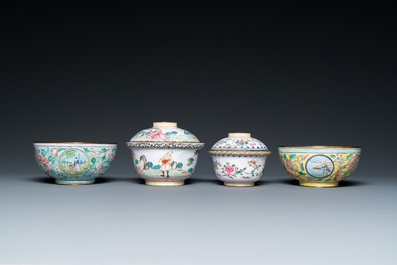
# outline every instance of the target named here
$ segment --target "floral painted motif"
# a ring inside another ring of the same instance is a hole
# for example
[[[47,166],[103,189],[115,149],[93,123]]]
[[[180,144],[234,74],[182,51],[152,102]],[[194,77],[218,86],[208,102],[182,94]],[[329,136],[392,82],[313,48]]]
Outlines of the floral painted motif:
[[[180,142],[180,141],[187,142],[199,142],[197,138],[191,133],[185,130],[175,127],[163,128],[159,128],[153,127],[148,129],[143,130],[134,135],[130,141],[130,142],[145,141],[153,141]]]
[[[48,146],[41,146],[37,145],[34,149],[36,158],[39,166],[45,173],[59,180],[65,181],[82,180],[93,179],[104,174],[104,173],[109,167],[115,156],[116,147],[105,148],[99,147],[86,148],[80,147],[57,147],[53,148]]]
[[[296,179],[301,180],[331,182],[343,180],[349,176],[354,170],[360,158],[360,154],[356,153],[352,154],[347,153],[337,154],[314,154],[316,155],[306,154],[284,153],[280,152],[280,158],[285,169],[289,175]]]
[[[147,159],[146,155],[140,155],[138,160],[133,151],[133,156],[134,166],[136,171],[138,175],[143,177],[148,176],[152,178],[154,177],[161,178],[167,178],[188,177],[194,172],[194,168],[199,150],[197,150],[194,152],[192,157],[188,158],[186,162],[182,161],[178,161],[174,159],[174,151],[165,151],[165,150],[158,159],[156,158],[153,162]]]
[[[164,138],[169,138],[171,137],[167,137],[162,131],[163,130],[158,129],[156,130],[148,130],[149,134],[145,137],[148,139],[154,139],[161,138],[166,139]]]
[[[266,146],[261,142],[258,140],[254,138],[248,137],[250,138],[241,138],[227,137],[229,138],[224,138],[215,143],[212,147],[212,149],[228,149],[249,150],[268,150]]]
[[[221,169],[220,173],[216,173],[218,177],[227,177],[231,179],[238,179],[236,178],[249,179],[255,177],[261,177],[263,173],[262,174],[262,169],[260,164],[258,160],[252,159],[247,162],[247,166],[243,168],[239,168],[234,164],[227,162],[223,165],[219,162],[216,159],[213,163],[215,169]],[[251,172],[250,168],[252,168]]]

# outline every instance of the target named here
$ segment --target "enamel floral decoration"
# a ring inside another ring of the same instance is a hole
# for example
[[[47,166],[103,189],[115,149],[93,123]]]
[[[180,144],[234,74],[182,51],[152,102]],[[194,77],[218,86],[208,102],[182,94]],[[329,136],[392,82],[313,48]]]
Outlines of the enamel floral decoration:
[[[216,142],[208,152],[212,157],[215,173],[219,180],[223,181],[226,186],[251,186],[262,177],[267,156],[271,153],[262,142],[254,138],[252,138],[250,133],[229,133],[229,136]]]
[[[287,173],[292,177],[298,180],[301,186],[318,187],[334,187],[338,186],[339,182],[345,179],[351,175],[357,166],[361,155],[361,147],[345,146],[279,146],[279,153],[281,161]]]
[[[184,184],[184,180],[190,177],[194,172],[198,157],[198,152],[205,144],[200,143],[196,136],[188,131],[178,128],[176,123],[172,122],[154,122],[152,128],[146,129],[139,132],[133,136],[127,145],[132,151],[132,156],[135,170],[138,175],[144,179],[147,185],[162,186],[178,186]]]
[[[55,178],[55,183],[59,184],[74,185],[91,184],[95,182],[95,178],[102,176],[107,171],[115,157],[117,146],[117,144],[95,143],[83,143],[79,142],[75,143],[60,143],[34,142],[34,151],[36,160],[40,168],[48,175]]]

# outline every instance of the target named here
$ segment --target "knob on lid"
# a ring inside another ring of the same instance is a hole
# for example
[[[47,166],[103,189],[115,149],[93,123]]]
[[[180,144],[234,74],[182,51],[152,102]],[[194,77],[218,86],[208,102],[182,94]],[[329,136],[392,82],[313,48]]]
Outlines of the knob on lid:
[[[233,138],[243,137],[247,137],[247,138],[251,137],[251,133],[235,132],[237,133],[228,133],[228,137]]]
[[[251,137],[251,133],[241,132],[235,132],[233,133],[228,133],[228,137],[222,139],[218,141],[212,146],[211,150],[250,150],[250,151],[254,150],[259,151],[268,150],[268,149],[265,144],[260,141],[257,139]]]
[[[153,122],[153,127],[177,127],[177,123],[175,122]]]
[[[130,143],[135,142],[145,142],[149,141],[156,142],[191,142],[200,143],[196,136],[189,132],[183,129],[177,127],[177,122],[153,122],[153,126],[154,127],[142,130],[137,133],[131,138]]]

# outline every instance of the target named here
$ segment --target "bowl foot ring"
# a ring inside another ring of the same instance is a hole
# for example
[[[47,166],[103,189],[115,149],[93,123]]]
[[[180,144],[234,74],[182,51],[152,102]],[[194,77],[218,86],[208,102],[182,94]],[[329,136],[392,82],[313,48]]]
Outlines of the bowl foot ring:
[[[55,183],[61,185],[87,185],[94,184],[95,182],[95,180],[83,181],[67,181],[59,180],[55,180]]]
[[[170,181],[166,182],[162,181],[153,181],[145,180],[145,184],[147,185],[154,186],[179,186],[184,185],[184,181]]]
[[[299,181],[299,185],[307,187],[325,188],[336,187],[338,186],[339,182],[322,182],[304,181]]]
[[[240,183],[236,182],[224,182],[225,187],[226,186],[239,187],[250,187],[254,186],[254,182],[245,182],[241,183],[240,181]]]

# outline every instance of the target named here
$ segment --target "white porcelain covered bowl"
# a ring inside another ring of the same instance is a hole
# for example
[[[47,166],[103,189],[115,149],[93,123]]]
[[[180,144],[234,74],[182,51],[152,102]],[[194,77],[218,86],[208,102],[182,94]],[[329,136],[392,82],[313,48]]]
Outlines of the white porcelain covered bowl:
[[[229,133],[228,137],[220,140],[214,144],[208,152],[212,157],[215,173],[219,180],[223,181],[226,186],[251,186],[262,177],[267,156],[271,153],[264,143],[254,138],[252,138],[250,133]]]
[[[147,185],[164,186],[176,186],[184,184],[184,180],[188,178],[194,173],[199,151],[205,144],[200,142],[196,136],[188,131],[177,127],[177,123],[173,122],[154,122],[152,128],[142,130],[133,136],[127,145],[132,151],[133,162],[137,174],[142,177]]]

